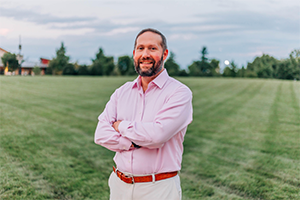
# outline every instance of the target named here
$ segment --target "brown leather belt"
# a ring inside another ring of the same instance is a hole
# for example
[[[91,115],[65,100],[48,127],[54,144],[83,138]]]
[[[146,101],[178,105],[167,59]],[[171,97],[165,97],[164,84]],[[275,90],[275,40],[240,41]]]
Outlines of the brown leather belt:
[[[152,182],[161,180],[173,177],[177,175],[178,173],[177,171],[173,172],[169,172],[165,173],[156,174],[144,176],[130,176],[126,175],[118,170],[117,171],[115,167],[113,167],[113,170],[120,179],[125,182],[130,184],[142,182]]]

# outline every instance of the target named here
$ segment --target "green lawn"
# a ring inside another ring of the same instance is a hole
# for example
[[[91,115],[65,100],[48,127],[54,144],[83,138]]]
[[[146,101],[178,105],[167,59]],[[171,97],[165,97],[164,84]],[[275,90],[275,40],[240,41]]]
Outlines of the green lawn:
[[[300,82],[275,80],[245,79],[181,78],[180,78],[180,80],[189,86],[193,92],[194,120],[188,129],[184,144],[185,148],[184,152],[182,170],[180,174],[184,200],[193,199],[300,199]],[[109,193],[107,183],[108,177],[111,172],[113,163],[112,158],[114,153],[93,143],[93,138],[98,116],[102,111],[112,92],[118,87],[133,77],[28,77],[0,77],[0,199],[108,199]]]

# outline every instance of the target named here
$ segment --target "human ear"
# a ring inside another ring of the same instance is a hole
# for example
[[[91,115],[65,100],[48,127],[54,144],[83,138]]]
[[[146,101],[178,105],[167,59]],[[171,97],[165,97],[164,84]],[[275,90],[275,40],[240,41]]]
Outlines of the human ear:
[[[163,60],[167,60],[166,59],[168,55],[168,49],[166,49],[163,54]]]

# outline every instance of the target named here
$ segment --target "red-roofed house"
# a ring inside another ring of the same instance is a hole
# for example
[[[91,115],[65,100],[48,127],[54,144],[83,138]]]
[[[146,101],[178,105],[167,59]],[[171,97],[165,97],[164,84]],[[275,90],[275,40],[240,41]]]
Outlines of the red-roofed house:
[[[0,48],[0,74],[11,75],[32,75],[34,74],[32,70],[36,66],[41,68],[41,75],[44,75],[46,71],[46,67],[47,68],[50,61],[49,59],[44,58],[40,58],[40,62],[35,62],[25,61],[21,63],[21,67],[15,71],[13,72],[8,72],[7,69],[8,68],[4,69],[4,66],[1,59],[4,54],[8,52],[9,51],[3,50],[5,49]],[[18,55],[16,57],[22,60],[23,57]]]

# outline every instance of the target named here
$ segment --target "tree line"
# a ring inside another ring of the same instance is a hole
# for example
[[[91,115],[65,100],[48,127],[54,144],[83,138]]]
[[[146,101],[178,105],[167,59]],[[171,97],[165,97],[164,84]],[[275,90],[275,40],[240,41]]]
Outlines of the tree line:
[[[176,62],[174,53],[170,52],[169,58],[165,62],[165,66],[170,76],[219,77],[233,77],[266,78],[288,79],[293,80],[293,79],[300,80],[300,49],[291,52],[288,58],[279,60],[266,54],[255,58],[253,62],[248,62],[246,67],[242,66],[241,68],[232,60],[221,73],[220,67],[220,61],[214,58],[209,60],[207,47],[204,46],[200,52],[199,60],[193,61],[191,65],[189,65],[187,70],[181,68]],[[133,62],[133,58],[127,55],[118,57],[117,62],[114,62],[114,57],[105,55],[103,50],[101,47],[92,61],[92,64],[88,66],[70,62],[70,57],[66,55],[66,48],[62,42],[60,48],[56,50],[56,55],[50,62],[46,71],[46,74],[59,75],[83,75],[100,76],[123,75],[136,75]],[[16,69],[18,65],[15,59],[15,54],[5,55],[2,58],[2,63],[8,66],[10,71],[12,71]]]

